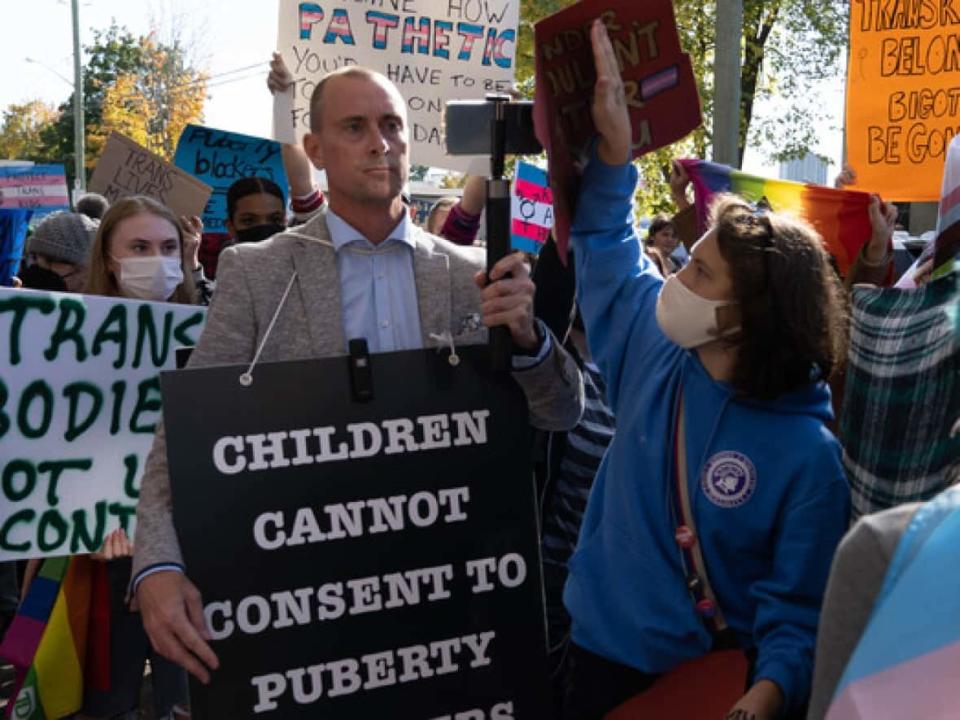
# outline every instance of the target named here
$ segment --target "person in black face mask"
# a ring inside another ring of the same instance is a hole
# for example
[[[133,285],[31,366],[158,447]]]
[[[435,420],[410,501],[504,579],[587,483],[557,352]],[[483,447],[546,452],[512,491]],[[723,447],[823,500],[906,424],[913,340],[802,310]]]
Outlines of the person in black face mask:
[[[98,224],[82,214],[70,212],[59,212],[46,217],[36,228],[27,245],[27,263],[18,274],[24,288],[32,289],[72,292],[81,292],[86,280],[89,252]]]
[[[284,192],[276,183],[264,177],[247,177],[235,181],[227,191],[227,229],[233,243],[259,242],[285,230],[288,224]],[[321,208],[325,201],[324,195],[314,181],[312,163],[298,143],[281,145],[281,153],[288,183],[293,224],[303,224],[312,218]],[[268,89],[273,93],[282,93],[289,89],[294,79],[278,53],[274,53],[270,63],[271,71],[267,80]]]
[[[283,143],[280,148],[288,188],[282,188],[270,179],[262,177],[247,177],[236,180],[226,191],[227,216],[225,224],[228,238],[216,233],[205,236],[199,254],[206,278],[215,279],[217,272],[217,263],[220,251],[227,245],[262,241],[285,230],[289,224],[298,225],[306,223],[320,211],[325,202],[325,196],[315,182],[313,165],[299,143]],[[274,53],[267,85],[271,93],[287,92],[295,81],[278,53]],[[285,190],[289,199],[289,216],[287,211]]]
[[[245,177],[233,183],[227,191],[227,206],[228,216],[226,227],[234,243],[258,242],[284,231],[287,225],[284,195],[280,187],[270,180],[262,177]]]

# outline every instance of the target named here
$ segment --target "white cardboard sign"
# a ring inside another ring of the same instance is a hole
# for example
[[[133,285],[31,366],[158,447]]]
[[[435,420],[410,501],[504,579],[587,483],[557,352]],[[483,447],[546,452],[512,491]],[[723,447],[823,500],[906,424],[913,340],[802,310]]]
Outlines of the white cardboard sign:
[[[445,102],[456,99],[481,99],[488,93],[510,91],[513,81],[520,0],[386,0],[377,4],[359,3],[354,0],[318,0],[314,2],[280,0],[278,49],[296,81],[292,107],[285,107],[289,100],[275,107],[280,117],[275,119],[276,139],[287,142],[309,131],[309,99],[317,82],[327,73],[349,65],[360,65],[383,73],[397,85],[408,105],[411,163],[465,172],[470,158],[447,156],[442,125]]]
[[[161,412],[159,372],[175,368],[175,348],[195,345],[206,317],[202,307],[37,291],[0,289],[0,560],[76,554],[98,550],[106,533],[121,526],[132,536],[141,475]]]

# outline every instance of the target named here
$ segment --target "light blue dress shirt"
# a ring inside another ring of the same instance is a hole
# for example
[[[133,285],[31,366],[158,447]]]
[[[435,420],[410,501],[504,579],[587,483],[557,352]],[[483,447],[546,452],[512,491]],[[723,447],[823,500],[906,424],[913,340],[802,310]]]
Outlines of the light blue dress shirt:
[[[358,231],[329,209],[326,222],[335,249],[341,286],[342,318],[346,340],[365,338],[370,352],[377,353],[423,348],[418,301],[413,268],[414,241],[409,237],[409,217],[406,213],[384,242],[376,247]]]
[[[377,247],[329,208],[326,220],[330,237],[335,247],[341,287],[342,318],[346,340],[365,338],[371,354],[423,348],[418,300],[413,267],[414,242],[410,236],[410,218],[406,213],[384,242]],[[534,355],[514,355],[511,362],[514,370],[528,369],[541,363],[551,351],[552,343],[544,325],[538,320],[540,335],[544,340]]]

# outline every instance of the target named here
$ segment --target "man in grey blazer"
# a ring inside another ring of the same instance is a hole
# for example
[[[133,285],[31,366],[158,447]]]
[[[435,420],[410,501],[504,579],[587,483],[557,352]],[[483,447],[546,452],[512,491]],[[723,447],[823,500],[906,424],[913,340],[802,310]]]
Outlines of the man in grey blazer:
[[[191,358],[192,367],[326,357],[346,354],[347,340],[364,336],[373,352],[430,347],[446,347],[486,341],[486,328],[506,324],[514,341],[513,375],[527,397],[532,424],[545,430],[566,430],[576,425],[583,408],[582,382],[577,366],[543,324],[533,318],[533,283],[520,253],[503,258],[486,278],[482,249],[457,246],[420,230],[411,224],[400,194],[408,174],[406,107],[403,99],[388,78],[354,66],[329,75],[318,84],[311,101],[311,132],[304,137],[304,147],[314,164],[327,172],[329,208],[305,224],[260,243],[232,246],[220,255],[217,289],[202,336]],[[160,426],[146,466],[138,509],[132,589],[154,649],[206,682],[219,661],[207,643],[200,595],[186,575],[173,523],[164,429]]]

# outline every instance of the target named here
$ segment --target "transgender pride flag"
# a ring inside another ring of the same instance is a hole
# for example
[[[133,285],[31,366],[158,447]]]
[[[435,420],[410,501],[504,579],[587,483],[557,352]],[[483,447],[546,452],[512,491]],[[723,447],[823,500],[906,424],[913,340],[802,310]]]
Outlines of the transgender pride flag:
[[[529,253],[538,254],[549,236],[554,223],[553,196],[550,188],[546,171],[529,163],[517,161],[514,186],[511,204],[511,249]]]
[[[15,166],[0,166],[0,209],[23,209],[48,211],[69,210],[69,200],[64,165],[49,165]]]
[[[954,720],[960,716],[960,554],[960,487],[946,491],[917,511],[895,553],[869,623],[841,679],[826,718],[832,720]]]

